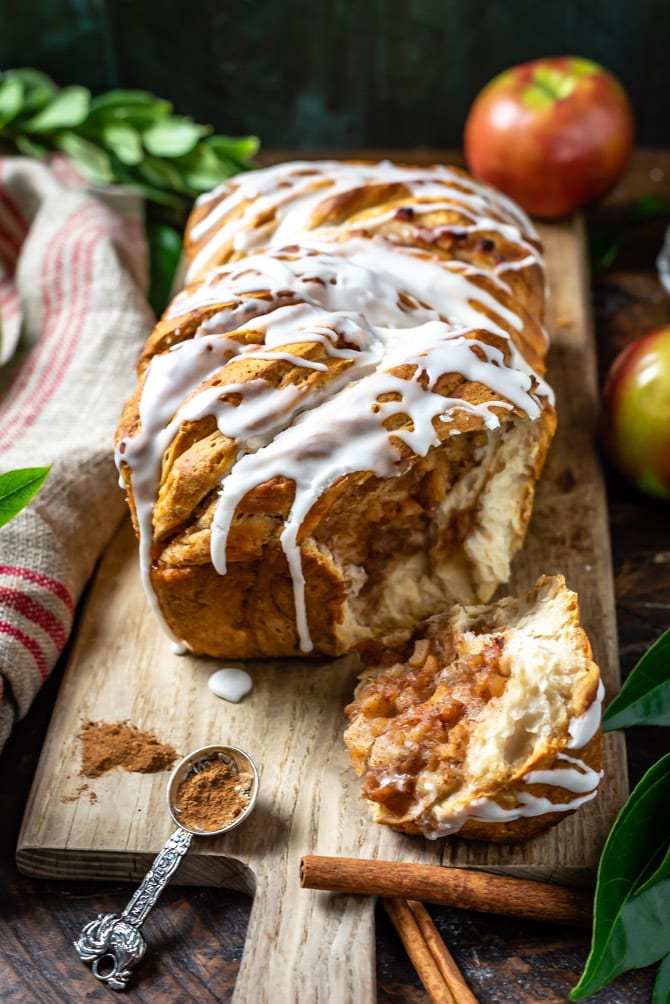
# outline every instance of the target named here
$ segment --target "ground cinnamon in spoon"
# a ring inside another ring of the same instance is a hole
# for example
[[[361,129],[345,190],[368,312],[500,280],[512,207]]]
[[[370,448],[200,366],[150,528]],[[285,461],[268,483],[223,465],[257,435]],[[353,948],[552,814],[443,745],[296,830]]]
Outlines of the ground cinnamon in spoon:
[[[232,822],[244,811],[249,804],[253,778],[250,773],[236,773],[234,767],[224,761],[217,759],[209,762],[196,772],[190,773],[178,788],[176,800],[179,822],[190,829],[200,829],[204,831],[211,831],[220,829]]]
[[[156,737],[150,733],[141,731],[136,727],[126,722],[109,723],[88,721],[84,723],[78,735],[82,745],[81,754],[81,775],[88,778],[96,778],[116,768],[120,768],[130,772],[151,773],[169,769],[179,756],[172,746],[160,743]]]

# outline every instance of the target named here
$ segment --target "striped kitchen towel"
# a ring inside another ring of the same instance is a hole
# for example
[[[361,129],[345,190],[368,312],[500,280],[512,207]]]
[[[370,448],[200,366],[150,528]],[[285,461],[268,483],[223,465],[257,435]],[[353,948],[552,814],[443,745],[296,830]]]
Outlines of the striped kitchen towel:
[[[24,715],[39,688],[52,669],[68,638],[77,600],[125,507],[112,456],[112,437],[124,401],[134,389],[136,359],[153,321],[145,296],[147,265],[141,199],[122,189],[91,190],[43,164],[22,158],[0,158],[0,472],[22,467],[52,466],[46,482],[29,507],[0,529],[0,750],[16,717]]]

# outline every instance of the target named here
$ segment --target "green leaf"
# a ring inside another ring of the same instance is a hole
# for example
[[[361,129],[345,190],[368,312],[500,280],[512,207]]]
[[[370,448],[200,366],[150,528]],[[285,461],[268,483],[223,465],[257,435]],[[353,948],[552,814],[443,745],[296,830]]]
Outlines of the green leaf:
[[[153,186],[136,178],[134,178],[126,183],[131,187],[138,191],[148,201],[175,209],[181,212],[185,211],[185,200],[183,196],[179,196],[174,193]]]
[[[613,228],[591,226],[588,230],[588,251],[590,271],[593,276],[611,266],[618,256],[623,235]]]
[[[670,628],[661,636],[641,658],[628,677],[619,693],[610,704],[603,716],[603,727],[605,732],[636,725],[670,725]]]
[[[155,123],[143,132],[142,140],[146,149],[153,156],[171,158],[185,155],[191,151],[202,137],[210,131],[209,127],[196,124],[191,119],[172,116]]]
[[[259,145],[255,137],[210,136],[211,126],[196,124],[191,118],[173,115],[173,104],[146,91],[130,89],[116,89],[92,98],[86,88],[73,85],[60,90],[50,78],[30,68],[0,73],[0,131],[25,155],[42,158],[54,149],[63,152],[87,179],[100,184],[119,182],[133,187],[149,201],[178,211],[172,216],[176,222],[185,215],[193,198],[215,187],[230,176],[253,166],[251,160]],[[17,97],[23,87],[23,103],[17,113]],[[3,128],[3,114],[9,123]],[[11,88],[7,82],[15,77]]]
[[[5,77],[0,85],[0,128],[11,122],[19,113],[23,106],[23,87],[21,83],[18,79],[10,77]]]
[[[203,141],[193,150],[185,156],[175,159],[174,163],[179,168],[183,180],[191,195],[195,196],[210,190],[228,178],[235,169],[231,170],[229,165],[224,165],[215,152]]]
[[[156,97],[145,91],[115,90],[98,96],[92,99],[88,123],[95,126],[117,122],[123,123],[141,131],[146,129],[169,116],[174,108],[170,102]]]
[[[253,167],[252,159],[260,149],[260,140],[255,136],[250,136],[238,138],[234,138],[223,135],[215,135],[206,138],[203,143],[213,149],[218,155],[235,164],[238,169],[248,169]]]
[[[128,165],[135,165],[141,162],[144,155],[140,135],[136,129],[124,122],[110,122],[102,127],[100,131],[100,140],[107,149],[112,151],[119,160]]]
[[[655,218],[670,212],[670,203],[666,200],[652,193],[645,193],[638,197],[635,208],[635,214],[637,219],[644,219]]]
[[[73,85],[64,88],[40,111],[32,118],[22,124],[23,130],[33,133],[41,133],[70,128],[78,126],[85,120],[88,114],[90,102],[90,92],[84,87],[77,85]]]
[[[49,76],[37,70],[30,68],[18,68],[9,70],[5,73],[5,79],[10,79],[16,81],[21,85],[23,93],[23,103],[21,111],[21,115],[32,115],[40,111],[58,92],[59,88]]]
[[[109,156],[100,146],[72,132],[64,131],[57,134],[53,139],[54,146],[66,155],[79,170],[91,181],[98,184],[104,184],[111,183],[115,180]]]
[[[670,953],[662,962],[657,973],[654,989],[652,1004],[670,1004]]]
[[[171,113],[173,105],[168,101],[157,98],[149,92],[130,89],[114,89],[96,96],[91,100],[90,111],[91,115],[96,115],[100,113],[120,110],[125,112],[134,108],[149,108],[156,117]]]
[[[152,185],[166,190],[190,195],[188,188],[185,184],[178,166],[171,160],[163,160],[149,156],[145,156],[137,169],[142,178]]]
[[[38,159],[43,159],[49,152],[48,148],[26,136],[20,135],[15,135],[13,140],[20,152],[26,156]]]
[[[5,525],[25,507],[38,491],[44,482],[49,472],[50,467],[38,467],[13,470],[0,475],[0,526]]]
[[[641,194],[633,204],[622,212],[610,213],[604,218],[606,222],[590,222],[588,229],[589,259],[592,275],[607,268],[616,260],[626,236],[646,221],[668,215],[670,211],[670,202],[652,193]]]
[[[149,201],[163,206],[167,206],[183,212],[187,206],[187,201],[184,197],[148,183],[138,173],[138,167],[128,167],[112,156],[112,162],[114,173],[118,181],[137,191]]]
[[[174,279],[182,255],[182,237],[179,231],[172,227],[165,224],[149,221],[146,228],[150,255],[151,269],[151,279],[148,297],[152,307],[158,317],[163,312],[171,296]]]
[[[624,971],[648,965],[670,954],[670,833],[664,824],[670,802],[670,752],[650,769],[638,784],[621,810],[608,837],[600,862],[595,896],[593,932],[591,950],[581,979],[570,995],[570,1000],[581,1000],[593,994]],[[654,869],[653,863],[660,860],[661,864]]]
[[[152,127],[163,119],[169,117],[171,110],[171,105],[166,102],[164,108],[158,100],[153,106],[132,106],[124,109],[119,107],[104,113],[105,121],[120,121],[128,124],[142,132]]]

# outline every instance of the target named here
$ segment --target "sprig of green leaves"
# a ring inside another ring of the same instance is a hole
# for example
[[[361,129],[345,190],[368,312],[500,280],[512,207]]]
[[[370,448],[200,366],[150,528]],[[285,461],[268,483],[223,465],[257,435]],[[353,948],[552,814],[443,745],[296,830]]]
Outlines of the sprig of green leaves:
[[[98,184],[122,183],[137,189],[148,201],[169,207],[184,215],[195,197],[209,190],[239,171],[251,169],[259,140],[253,136],[238,138],[213,134],[211,126],[198,124],[188,117],[176,115],[170,102],[140,90],[118,89],[93,97],[88,89],[77,84],[60,88],[45,74],[30,68],[8,70],[0,75],[0,140],[28,156],[42,158],[55,151],[63,153],[87,179]]]
[[[55,151],[64,155],[87,180],[100,185],[119,183],[135,189],[148,201],[147,233],[151,259],[151,286],[148,296],[155,313],[160,313],[168,301],[181,247],[181,230],[194,199],[238,172],[251,169],[260,141],[254,136],[237,138],[214,134],[211,127],[174,113],[172,103],[143,90],[116,89],[93,97],[85,87],[74,85],[59,88],[50,77],[30,67],[0,72],[0,147],[4,144],[26,156],[42,159]]]
[[[632,793],[620,812],[608,837],[599,866],[594,908],[594,920],[591,951],[582,977],[570,995],[571,1000],[581,1000],[595,993],[621,973],[663,960],[654,997],[655,1004],[668,1004],[668,958],[670,954],[670,833],[667,826],[667,815],[670,802],[670,752],[647,772]]]
[[[38,467],[12,470],[0,475],[0,527],[6,524],[26,506],[40,489],[49,472],[50,467]]]
[[[596,887],[591,950],[581,979],[570,995],[571,1000],[581,1000],[595,993],[621,973],[660,961],[652,1004],[670,1004],[670,826],[667,821],[670,802],[670,752],[647,772],[624,804],[607,839],[600,861]],[[635,666],[618,695],[610,704],[603,717],[604,731],[639,725],[670,725],[670,633],[669,629],[652,645]]]

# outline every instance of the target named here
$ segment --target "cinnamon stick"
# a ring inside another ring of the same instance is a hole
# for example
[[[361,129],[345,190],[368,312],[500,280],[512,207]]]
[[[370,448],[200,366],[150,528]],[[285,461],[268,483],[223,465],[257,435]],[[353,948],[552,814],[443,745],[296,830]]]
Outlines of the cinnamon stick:
[[[426,944],[456,1004],[477,1004],[477,1000],[465,981],[457,965],[428,912],[421,902],[410,900],[407,904]]]
[[[434,958],[422,935],[416,919],[407,902],[400,898],[383,899],[383,905],[399,935],[404,946],[433,1004],[459,1004],[446,983]]]
[[[392,898],[399,897],[483,912],[590,928],[592,915],[592,896],[586,892],[542,882],[506,877],[477,870],[387,861],[307,855],[301,859],[300,880],[302,888],[326,890],[339,893],[370,895]]]

